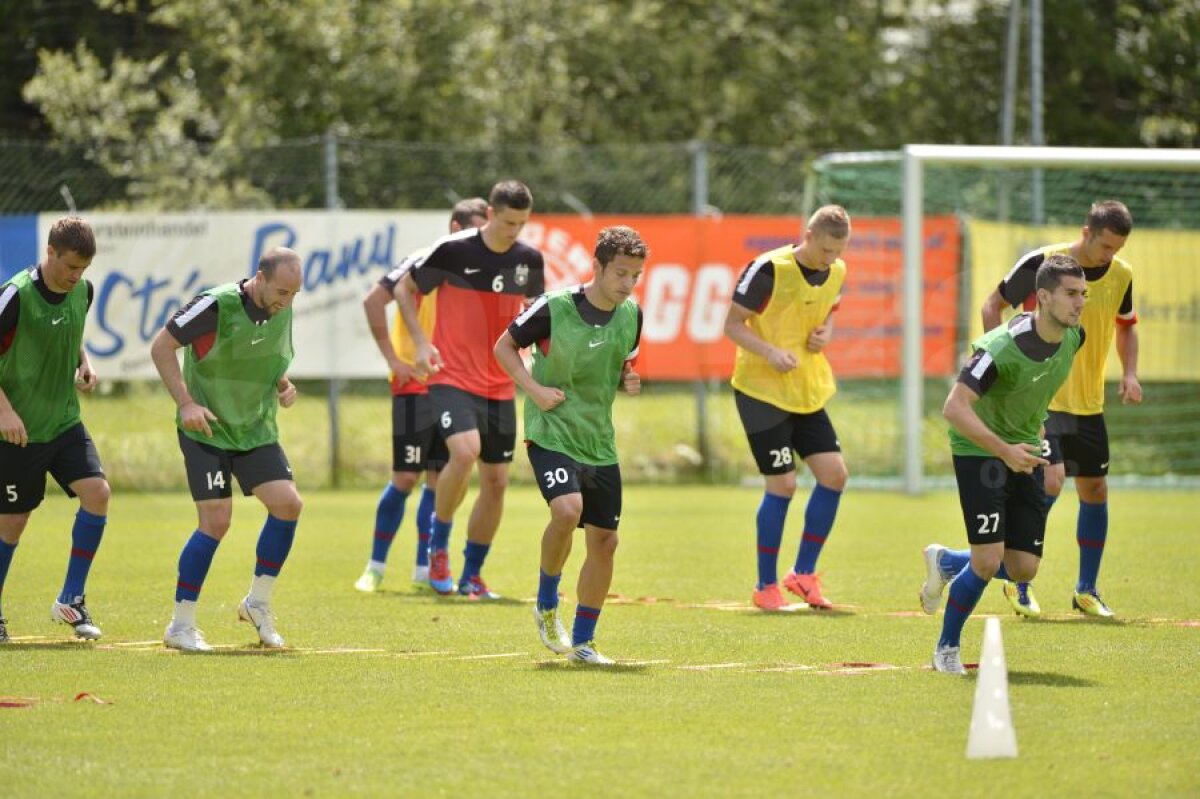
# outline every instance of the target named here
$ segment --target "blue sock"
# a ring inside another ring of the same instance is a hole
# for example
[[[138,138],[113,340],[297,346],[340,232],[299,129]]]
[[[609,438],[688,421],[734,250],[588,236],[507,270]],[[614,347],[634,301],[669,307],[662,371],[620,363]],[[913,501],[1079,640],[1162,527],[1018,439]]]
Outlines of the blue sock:
[[[175,602],[183,600],[197,601],[219,543],[219,541],[206,535],[197,529],[185,544],[181,552],[178,567],[178,578],[175,596]]]
[[[2,598],[4,584],[17,544],[8,544],[0,539],[0,598]],[[2,612],[0,612],[0,617],[2,617]]]
[[[815,571],[817,561],[834,523],[841,495],[841,491],[836,491],[818,483],[814,488],[806,507],[804,530],[795,565],[795,572],[799,574],[811,574]]]
[[[389,482],[379,497],[376,514],[371,560],[386,564],[390,547],[403,518],[408,493],[399,490]]]
[[[452,521],[444,522],[436,518],[435,514],[431,516],[431,529],[430,550],[447,549],[448,547],[452,525]]]
[[[59,603],[68,603],[85,593],[85,585],[92,562],[102,538],[106,522],[106,517],[92,514],[81,507],[77,512],[72,531],[72,545],[67,572],[62,591],[58,599]]]
[[[416,566],[428,566],[428,552],[431,540],[432,522],[436,493],[428,487],[424,487],[421,495],[416,514],[416,523],[418,535],[416,559]]]
[[[537,605],[539,609],[545,610],[557,608],[558,604],[558,589],[561,578],[561,574],[557,575],[549,575],[539,569],[539,584],[537,598]]]
[[[943,622],[943,627],[938,646],[960,646],[960,635],[965,622],[974,609],[989,581],[977,576],[973,570],[968,567],[960,572],[950,584]]]
[[[479,575],[490,549],[490,545],[467,541],[463,552],[464,558],[463,568],[460,577],[460,584],[467,581],[471,578]]]
[[[953,578],[970,564],[970,549],[958,550],[945,549],[941,554],[939,562],[939,567],[943,575]]]
[[[1080,505],[1077,523],[1077,541],[1080,553],[1078,577],[1076,592],[1095,590],[1108,530],[1108,514],[1107,503],[1087,503],[1080,500]]]
[[[572,634],[572,644],[577,645],[589,642],[594,639],[595,629],[602,609],[589,607],[581,605],[577,605]]]
[[[283,520],[268,514],[257,543],[256,554],[255,576],[265,575],[277,577],[288,556],[293,542],[298,520]]]
[[[786,518],[791,498],[764,493],[756,518],[757,538],[758,584],[760,588],[777,582],[777,558]]]

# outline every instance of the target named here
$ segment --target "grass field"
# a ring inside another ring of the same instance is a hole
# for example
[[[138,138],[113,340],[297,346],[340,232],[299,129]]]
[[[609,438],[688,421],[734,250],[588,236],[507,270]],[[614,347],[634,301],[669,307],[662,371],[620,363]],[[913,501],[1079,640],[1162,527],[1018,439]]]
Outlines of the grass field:
[[[923,544],[963,540],[956,498],[945,492],[919,498],[852,490],[821,561],[836,612],[768,615],[752,611],[754,490],[719,487],[632,488],[627,491],[614,594],[599,623],[601,648],[626,664],[606,672],[568,667],[540,646],[530,614],[545,507],[532,488],[515,488],[486,574],[493,587],[513,599],[491,604],[446,600],[409,588],[413,535],[410,515],[398,536],[384,593],[364,596],[351,588],[366,560],[375,494],[310,492],[295,547],[275,593],[279,627],[293,648],[272,654],[253,646],[254,630],[235,621],[235,605],[248,588],[261,512],[254,500],[237,501],[233,530],[220,549],[201,598],[199,619],[217,654],[186,657],[158,644],[169,616],[178,551],[195,520],[184,494],[117,494],[89,587],[89,603],[106,636],[97,644],[69,643],[47,614],[64,569],[72,504],[57,496],[38,510],[19,548],[3,594],[14,643],[0,649],[0,696],[0,725],[0,796],[537,796],[558,793],[598,796],[1167,796],[1198,796],[1200,601],[1192,590],[1200,544],[1194,533],[1200,498],[1188,493],[1116,493],[1101,588],[1121,621],[1093,623],[1068,612],[1076,558],[1070,502],[1060,502],[1051,518],[1046,561],[1037,586],[1046,619],[1032,623],[1010,616],[997,587],[986,593],[979,611],[1002,616],[1019,760],[967,761],[964,754],[975,680],[936,675],[926,668],[940,622],[915,613]],[[976,617],[964,633],[965,660],[976,661],[983,626]],[[792,555],[800,533],[798,502],[783,547]],[[563,580],[569,597],[582,553],[581,541]]]

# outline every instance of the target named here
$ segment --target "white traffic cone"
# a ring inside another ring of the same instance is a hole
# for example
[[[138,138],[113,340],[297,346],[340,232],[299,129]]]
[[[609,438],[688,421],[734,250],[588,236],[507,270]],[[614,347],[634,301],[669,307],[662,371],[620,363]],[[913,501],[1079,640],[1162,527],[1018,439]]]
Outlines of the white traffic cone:
[[[994,758],[1016,758],[1018,753],[1015,731],[1012,723],[1008,693],[1007,670],[999,619],[989,617],[986,622],[966,754],[969,759]]]

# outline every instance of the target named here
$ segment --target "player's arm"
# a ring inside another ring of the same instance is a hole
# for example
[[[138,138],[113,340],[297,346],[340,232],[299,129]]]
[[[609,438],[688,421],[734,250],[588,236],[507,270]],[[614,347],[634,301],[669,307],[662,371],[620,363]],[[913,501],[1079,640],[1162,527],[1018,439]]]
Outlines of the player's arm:
[[[0,388],[0,434],[6,442],[23,447],[28,443],[27,432],[22,420],[13,407],[4,391]],[[0,290],[0,342],[8,343],[19,321],[19,297],[17,287],[11,284]]]
[[[505,331],[497,341],[493,350],[496,360],[514,381],[541,410],[550,411],[566,400],[566,395],[558,388],[544,386],[536,381],[526,367],[520,353],[521,347],[513,337],[510,331]]]
[[[98,377],[91,365],[90,359],[84,346],[81,345],[80,349],[75,383],[77,388],[84,392],[91,392],[96,386],[98,382]],[[89,280],[85,280],[87,291],[87,309],[90,310],[94,297],[94,286]]]
[[[289,378],[285,373],[277,382],[277,395],[280,406],[284,408],[290,408],[295,402],[299,391]]]
[[[411,367],[401,361],[394,349],[388,329],[386,311],[388,303],[395,299],[398,287],[394,282],[391,291],[387,286],[388,279],[386,276],[383,281],[374,284],[363,300],[363,307],[369,330],[380,352],[392,373],[397,376],[401,383],[406,382],[411,371]]]
[[[1119,360],[1122,366],[1122,376],[1119,395],[1123,404],[1141,404],[1143,397],[1142,388],[1137,377],[1137,370],[1139,343],[1136,327],[1137,319],[1133,306],[1133,294],[1131,282],[1120,305],[1116,322],[1115,342]]]
[[[996,289],[986,298],[981,308],[981,319],[984,331],[986,332],[996,328],[1002,323],[1002,309],[1009,304],[1001,296],[999,289]]]
[[[640,375],[635,371],[635,363],[640,351],[640,339],[644,319],[640,306],[637,310],[637,331],[634,346],[623,363],[618,387],[631,396],[640,395],[641,385]]]
[[[409,271],[397,284],[394,293],[399,313],[407,331],[415,346],[414,371],[418,378],[424,378],[438,371],[443,363],[440,353],[426,337],[420,325],[417,308],[416,296],[420,290],[414,278],[413,272]]]
[[[186,430],[200,431],[211,438],[212,432],[208,421],[216,421],[217,417],[207,408],[198,404],[191,396],[184,381],[177,357],[176,351],[184,346],[164,327],[157,334],[151,345],[151,357],[163,383],[179,409],[182,427]]]
[[[825,320],[812,331],[809,336],[806,343],[806,347],[810,352],[817,353],[821,352],[832,340],[834,330],[833,313],[840,301],[839,297]]]
[[[981,397],[963,382],[956,382],[947,398],[943,408],[943,416],[959,433],[978,446],[998,457],[1011,469],[1016,472],[1030,473],[1037,465],[1045,465],[1049,462],[1040,457],[1040,446],[1026,443],[1011,444],[1002,440],[980,419],[973,406]]]

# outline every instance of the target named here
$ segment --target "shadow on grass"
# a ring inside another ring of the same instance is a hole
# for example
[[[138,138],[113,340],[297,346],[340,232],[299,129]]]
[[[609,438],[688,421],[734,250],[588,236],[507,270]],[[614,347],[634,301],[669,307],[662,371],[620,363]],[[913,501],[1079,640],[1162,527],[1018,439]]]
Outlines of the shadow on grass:
[[[55,650],[60,651],[74,650],[91,652],[97,648],[88,642],[65,640],[63,641],[10,641],[0,646],[0,653],[7,651]]]
[[[1034,685],[1065,688],[1077,688],[1098,687],[1102,684],[1095,681],[1063,674],[1044,672],[1010,671],[1008,675],[1009,684],[1028,685]]]
[[[456,594],[441,595],[429,590],[424,591],[420,590],[414,591],[380,589],[374,593],[384,599],[399,601],[414,601],[429,605],[461,604],[468,605],[489,606],[493,605],[504,606],[512,606],[529,604],[520,599],[509,597],[500,597],[495,599],[481,600],[472,600]]]
[[[286,648],[269,648],[256,645],[249,645],[242,647],[229,649],[219,648],[206,652],[186,652],[165,647],[160,651],[176,653],[180,656],[187,657],[217,658],[222,657],[265,657],[282,658],[303,656],[303,653]]]
[[[804,619],[839,619],[852,618],[858,615],[855,611],[840,609],[819,610],[802,608],[796,611],[764,611],[752,608],[748,608],[739,614],[744,618],[757,618],[763,620],[777,620],[781,618]]]
[[[579,675],[628,675],[647,676],[652,669],[652,664],[637,663],[623,664],[619,662],[615,664],[606,666],[590,666],[569,663],[565,660],[543,660],[534,664],[535,669],[540,672],[548,674]]]

